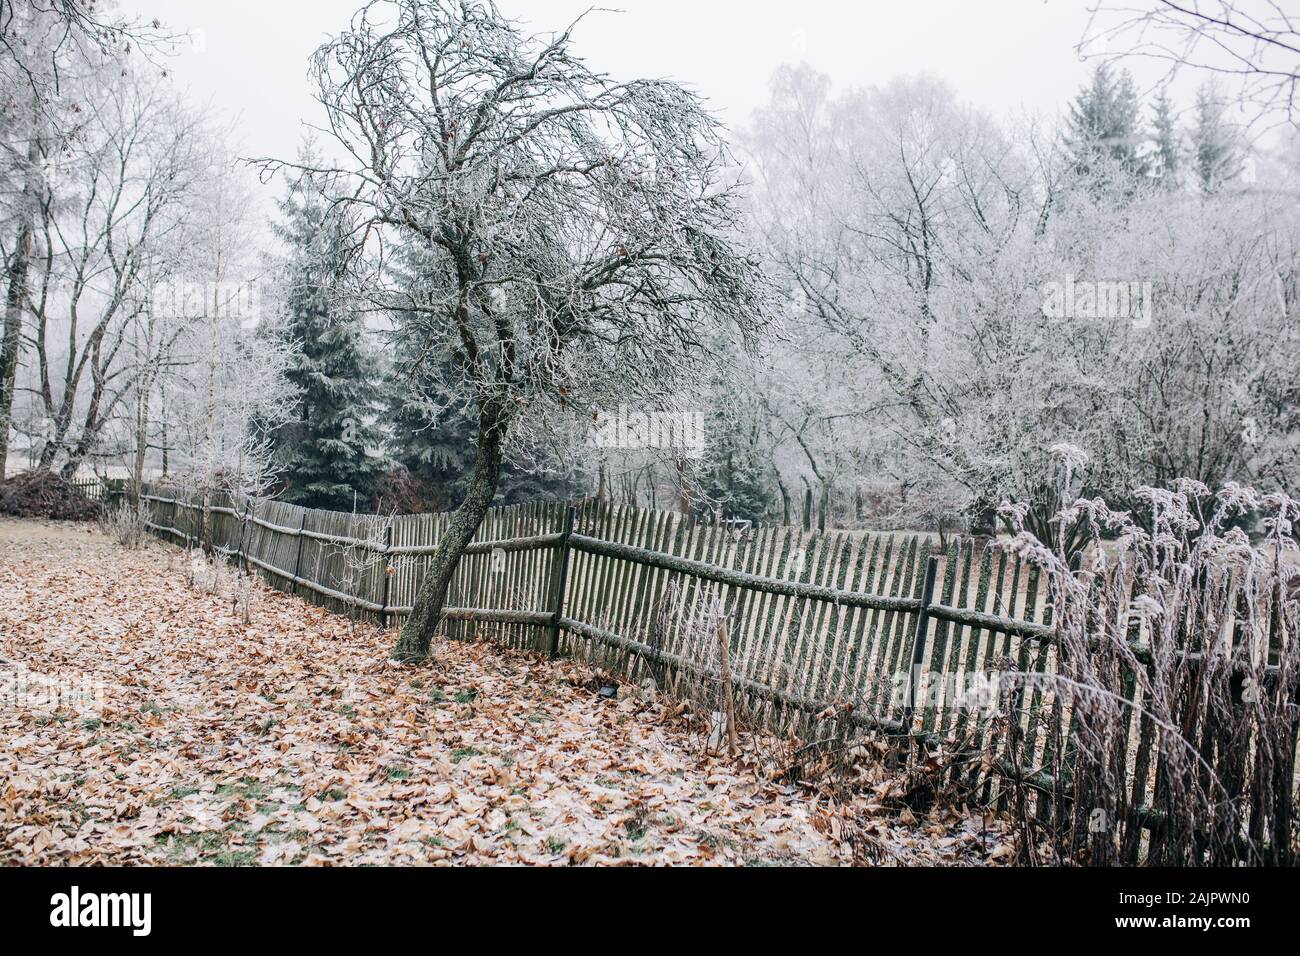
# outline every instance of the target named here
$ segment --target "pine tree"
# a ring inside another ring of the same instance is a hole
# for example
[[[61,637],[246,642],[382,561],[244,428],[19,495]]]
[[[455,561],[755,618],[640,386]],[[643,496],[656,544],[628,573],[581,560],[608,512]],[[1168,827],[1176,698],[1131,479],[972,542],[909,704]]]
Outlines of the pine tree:
[[[1156,98],[1153,109],[1154,146],[1152,176],[1161,185],[1169,189],[1175,189],[1180,185],[1183,153],[1174,115],[1173,106],[1166,90],[1162,89]]]
[[[1212,81],[1200,87],[1196,95],[1195,120],[1191,134],[1193,155],[1197,182],[1204,193],[1212,193],[1238,176],[1242,170],[1233,129],[1223,118],[1225,107]]]
[[[382,449],[382,436],[375,423],[379,367],[366,345],[364,325],[358,314],[343,307],[337,294],[345,263],[346,226],[324,201],[309,175],[294,182],[280,205],[281,220],[276,230],[289,248],[283,269],[286,297],[284,313],[274,333],[296,343],[295,354],[286,376],[298,389],[298,408],[290,423],[274,431],[271,436],[283,484],[282,499],[310,507],[343,510],[369,507],[385,465],[376,452]],[[300,163],[312,164],[305,147]]]
[[[1132,77],[1125,69],[1115,76],[1104,62],[1098,66],[1089,85],[1082,90],[1071,105],[1067,124],[1066,145],[1070,154],[1072,170],[1079,176],[1108,178],[1114,170],[1137,179],[1145,175],[1147,163],[1141,149],[1139,103]]]

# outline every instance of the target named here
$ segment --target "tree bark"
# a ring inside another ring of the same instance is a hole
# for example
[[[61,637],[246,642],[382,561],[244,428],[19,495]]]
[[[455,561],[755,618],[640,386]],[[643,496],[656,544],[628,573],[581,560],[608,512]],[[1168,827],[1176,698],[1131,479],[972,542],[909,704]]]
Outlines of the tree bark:
[[[26,174],[15,246],[5,270],[6,288],[3,328],[0,338],[0,481],[4,478],[9,446],[9,437],[20,347],[23,304],[27,294],[27,281],[34,231],[34,223],[31,206],[35,201],[35,192],[38,187],[35,170],[40,155],[38,138],[33,136],[28,150]]]
[[[392,656],[399,661],[415,663],[425,659],[435,631],[440,623],[450,581],[466,548],[474,537],[495,496],[501,469],[505,419],[501,406],[494,400],[488,400],[480,409],[476,460],[466,493],[453,515],[447,530],[432,558],[413,603],[413,610],[402,628]]]
[[[6,272],[7,286],[2,338],[0,338],[0,480],[4,476],[8,453],[10,428],[19,353],[22,316],[22,303],[25,296],[27,269],[32,234],[30,220],[25,218],[20,227],[17,244]]]

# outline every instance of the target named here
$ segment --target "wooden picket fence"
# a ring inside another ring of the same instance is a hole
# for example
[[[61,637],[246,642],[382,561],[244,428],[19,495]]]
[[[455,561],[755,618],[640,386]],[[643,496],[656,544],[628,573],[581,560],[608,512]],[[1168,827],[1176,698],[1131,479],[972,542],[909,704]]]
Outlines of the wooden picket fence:
[[[821,711],[832,701],[853,701],[856,723],[902,731],[910,671],[981,674],[994,663],[1050,648],[1051,627],[1036,570],[1008,554],[957,542],[938,555],[925,535],[806,531],[784,527],[749,528],[667,512],[589,501],[536,503],[491,509],[458,568],[447,598],[447,630],[454,637],[473,637],[489,626],[493,637],[517,647],[571,655],[593,643],[643,662],[687,668],[679,622],[696,600],[709,596],[727,610],[734,682],[780,714]],[[212,498],[205,535],[201,494],[145,486],[152,531],[182,543],[209,542],[214,549],[262,573],[270,583],[337,611],[393,623],[408,614],[424,571],[446,528],[448,514],[377,516],[313,510],[275,500]],[[941,736],[961,721],[960,703],[941,694],[916,717],[922,730]]]
[[[685,674],[706,681],[718,678],[717,661],[701,656],[691,633],[706,602],[723,610],[728,634],[731,682],[752,718],[776,729],[795,725],[816,736],[818,715],[833,707],[838,721],[934,746],[945,740],[984,755],[983,799],[1005,808],[1013,788],[1033,792],[1040,820],[1062,811],[1060,788],[1033,770],[1052,764],[1053,736],[1042,728],[1053,701],[1050,681],[1017,690],[1018,758],[1011,764],[1007,728],[984,718],[966,696],[989,672],[1053,673],[1057,654],[1045,574],[1005,550],[956,539],[943,551],[926,535],[806,531],[785,527],[751,528],[664,512],[586,501],[534,503],[491,509],[456,571],[447,599],[444,627],[451,638],[488,637],[545,654],[587,657],[635,678]],[[204,543],[280,588],[337,611],[393,625],[409,613],[422,575],[449,522],[448,514],[374,516],[312,510],[274,500],[212,498],[206,529],[201,494],[147,486],[151,531],[181,544]],[[1158,748],[1157,734],[1134,698],[1128,774],[1132,791],[1124,845],[1134,861],[1152,821],[1151,767]]]
[[[76,479],[71,482],[73,488],[92,500],[103,500],[109,495],[108,485],[97,477]]]
[[[822,711],[834,702],[852,702],[852,724],[893,733],[917,732],[934,738],[965,729],[971,715],[957,695],[979,675],[1008,660],[1051,666],[1051,622],[1037,571],[1010,555],[962,542],[937,555],[927,535],[805,531],[786,527],[747,528],[672,513],[591,501],[538,503],[491,509],[459,566],[448,594],[444,627],[457,639],[487,634],[516,647],[556,654],[593,656],[634,673],[672,669],[707,677],[710,665],[693,657],[682,623],[706,596],[727,612],[732,682],[762,720],[775,727]],[[408,614],[424,571],[446,528],[448,514],[375,516],[313,510],[274,500],[212,498],[205,533],[201,494],[146,487],[151,531],[181,543],[202,542],[262,575],[272,584],[330,609],[392,624]],[[951,677],[916,707],[913,674],[940,672]]]

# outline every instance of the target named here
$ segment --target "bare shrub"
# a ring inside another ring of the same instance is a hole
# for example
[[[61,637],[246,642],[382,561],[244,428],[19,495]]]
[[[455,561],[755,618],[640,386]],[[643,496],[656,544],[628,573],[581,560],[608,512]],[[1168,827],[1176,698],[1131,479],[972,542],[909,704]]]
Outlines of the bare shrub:
[[[187,587],[202,595],[229,600],[233,611],[246,626],[252,622],[260,593],[257,576],[240,566],[237,555],[225,555],[215,550],[209,555],[201,547],[191,546],[184,551],[181,560]],[[167,554],[168,570],[175,570],[175,554],[169,550]]]
[[[1046,853],[1054,860],[1107,865],[1140,861],[1162,865],[1291,863],[1296,857],[1295,788],[1300,570],[1292,529],[1300,514],[1300,503],[1282,494],[1262,494],[1232,483],[1214,495],[1200,482],[1180,479],[1171,490],[1143,487],[1135,493],[1147,513],[1138,520],[1097,500],[1079,500],[1059,514],[1057,541],[1046,543],[1023,529],[1021,508],[1004,509],[1019,533],[1004,545],[1047,572],[1057,638],[1044,704],[1030,714],[1014,678],[1001,697],[1005,763],[993,766],[1022,834],[1022,848],[1031,863]],[[1062,545],[1081,527],[1090,538],[1088,566],[1074,571]],[[1262,534],[1255,542],[1236,523],[1258,513]]]
[[[142,503],[138,508],[125,501],[115,506],[105,508],[99,522],[100,530],[118,545],[130,549],[142,547],[147,537],[148,511]]]
[[[790,776],[803,779],[822,770],[821,755],[830,751],[845,758],[866,739],[854,741],[853,706],[842,701],[816,713],[780,702],[766,688],[784,688],[790,667],[784,662],[764,663],[757,648],[737,640],[719,586],[703,582],[671,583],[657,611],[653,632],[658,635],[671,635],[670,650],[657,660],[648,660],[638,690],[643,695],[662,694],[682,706],[704,754],[739,756],[765,770],[769,776]],[[651,640],[661,651],[663,641]]]
[[[221,594],[225,573],[224,563],[221,559],[208,556],[201,548],[192,547],[187,550],[186,573],[186,583],[191,589],[210,596]]]
[[[377,574],[389,573],[392,568],[386,548],[395,519],[395,512],[360,515],[354,509],[351,536],[356,543],[333,545],[330,550],[341,556],[341,572],[338,581],[339,589],[352,596],[362,595],[365,585]],[[357,624],[363,611],[357,605],[348,605],[349,631],[355,635]]]
[[[236,570],[231,579],[231,590],[230,595],[235,610],[244,626],[250,624],[253,618],[253,611],[256,600],[260,593],[255,575],[245,570]]]
[[[712,754],[736,753],[739,734],[730,659],[727,670],[723,668],[721,642],[726,636],[726,617],[720,596],[715,586],[701,586],[693,596],[686,589],[675,588],[669,593],[668,606],[673,609],[678,638],[678,652],[685,665],[674,667],[661,664],[655,667],[654,688],[688,704],[694,717],[692,724],[698,735],[701,749]]]

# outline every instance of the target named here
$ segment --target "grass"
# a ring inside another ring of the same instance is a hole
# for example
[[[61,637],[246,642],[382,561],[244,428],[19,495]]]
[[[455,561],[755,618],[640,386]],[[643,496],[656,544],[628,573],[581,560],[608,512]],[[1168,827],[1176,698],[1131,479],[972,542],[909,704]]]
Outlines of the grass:
[[[252,864],[254,851],[232,851],[228,846],[228,837],[224,831],[200,831],[202,832],[161,835],[156,839],[157,843],[165,847],[168,863],[184,863],[193,860],[227,866]],[[236,862],[241,858],[247,858],[245,863]]]
[[[251,777],[243,777],[236,783],[228,783],[218,786],[215,792],[220,796],[233,796],[258,801],[266,799],[268,795],[264,785],[256,779]]]

